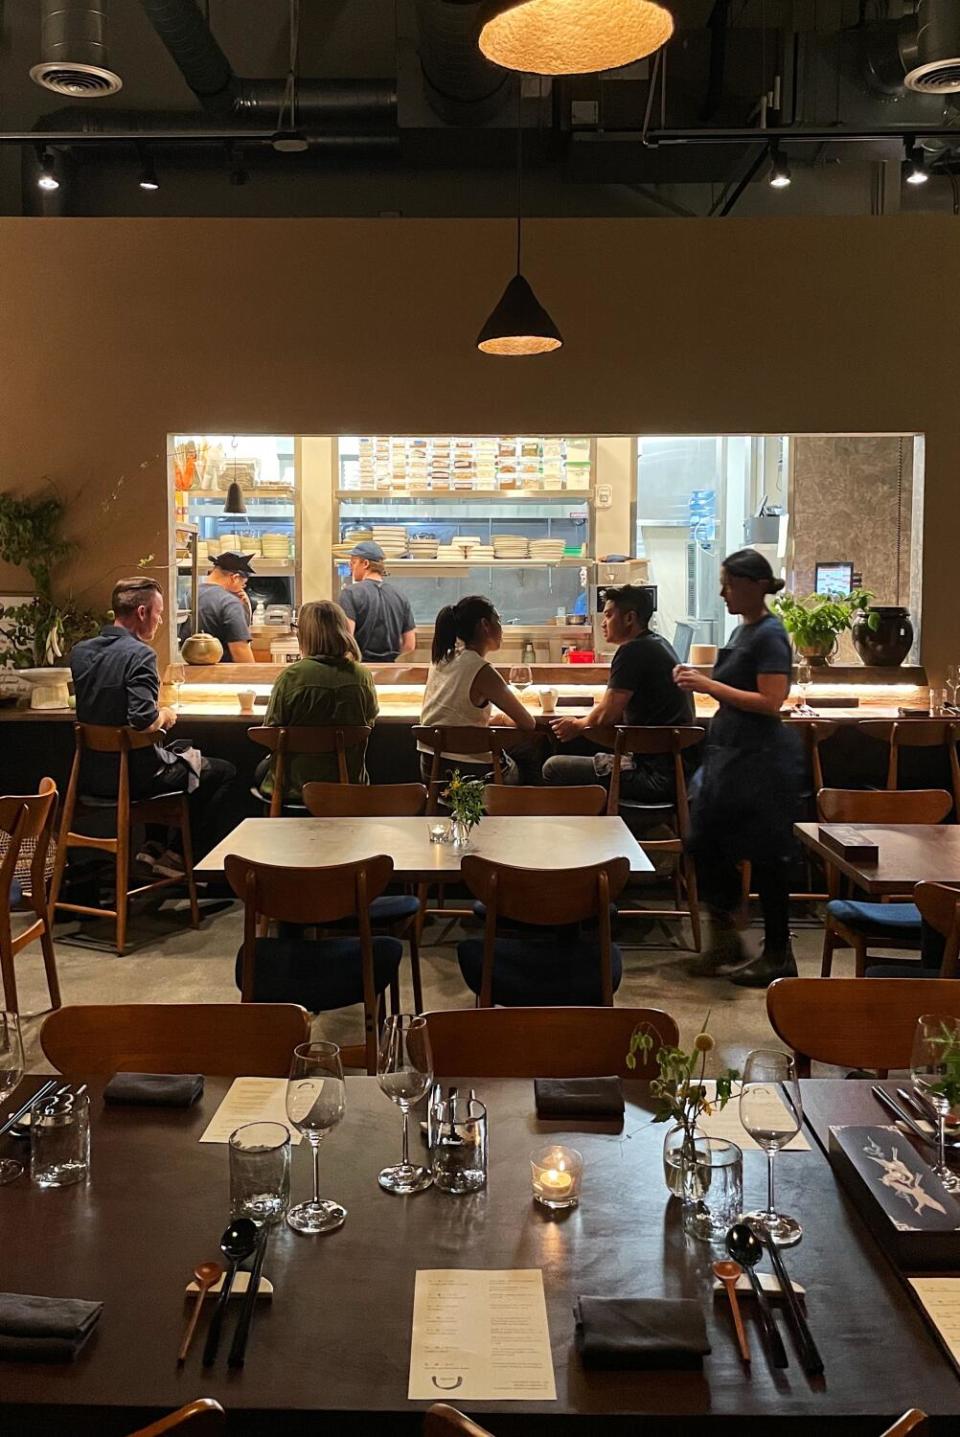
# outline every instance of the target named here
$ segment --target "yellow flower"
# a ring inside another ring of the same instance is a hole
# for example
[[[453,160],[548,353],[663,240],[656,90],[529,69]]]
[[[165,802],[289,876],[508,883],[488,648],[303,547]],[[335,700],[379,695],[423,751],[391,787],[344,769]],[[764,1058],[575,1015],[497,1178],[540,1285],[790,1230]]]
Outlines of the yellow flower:
[[[708,1117],[712,1116],[714,1111],[712,1103],[708,1101],[703,1101],[701,1112]]]
[[[715,1041],[709,1033],[705,1032],[701,1032],[694,1038],[694,1051],[706,1054],[713,1050],[715,1046]]]

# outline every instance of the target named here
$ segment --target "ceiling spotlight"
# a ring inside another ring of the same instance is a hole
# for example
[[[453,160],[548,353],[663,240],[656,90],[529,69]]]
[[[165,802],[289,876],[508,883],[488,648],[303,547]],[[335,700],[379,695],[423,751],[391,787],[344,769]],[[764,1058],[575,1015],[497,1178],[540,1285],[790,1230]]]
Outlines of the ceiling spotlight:
[[[45,191],[52,192],[59,189],[60,183],[55,171],[55,164],[53,156],[50,152],[45,150],[37,154],[40,165],[40,174],[37,181],[38,187]]]
[[[139,182],[139,188],[144,191],[152,192],[159,190],[160,186],[153,162],[148,156],[141,161],[141,172]]]
[[[786,156],[781,153],[776,142],[770,146],[771,168],[769,179],[770,186],[777,189],[783,189],[789,187],[792,182],[789,166]]]
[[[906,172],[905,176],[907,183],[917,186],[927,183],[930,177],[924,154],[921,147],[908,140],[906,146]]]
[[[548,75],[593,73],[624,66],[655,52],[673,35],[674,19],[665,5],[652,0],[486,0],[480,11],[479,47],[487,59],[510,70]]]

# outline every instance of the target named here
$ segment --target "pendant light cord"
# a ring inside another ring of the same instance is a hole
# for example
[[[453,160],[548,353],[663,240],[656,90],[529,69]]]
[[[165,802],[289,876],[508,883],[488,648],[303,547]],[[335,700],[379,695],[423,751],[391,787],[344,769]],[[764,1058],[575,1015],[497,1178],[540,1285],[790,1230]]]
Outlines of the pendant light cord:
[[[522,238],[522,148],[521,104],[521,92],[522,78],[518,73],[517,80],[516,133],[516,209],[517,219],[516,242],[516,272],[518,276],[521,272]]]

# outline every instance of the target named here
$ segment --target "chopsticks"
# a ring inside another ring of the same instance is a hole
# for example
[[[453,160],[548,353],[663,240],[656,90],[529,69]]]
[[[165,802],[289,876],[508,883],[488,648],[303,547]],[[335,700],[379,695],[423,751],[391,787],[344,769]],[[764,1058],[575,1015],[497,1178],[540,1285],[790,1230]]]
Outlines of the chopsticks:
[[[0,1136],[5,1135],[29,1112],[45,1097],[49,1095],[51,1091],[56,1085],[56,1079],[48,1079],[35,1093],[31,1095],[17,1111],[5,1120],[0,1129]],[[64,1091],[62,1087],[59,1091]]]
[[[778,1281],[786,1303],[787,1317],[799,1344],[801,1364],[806,1375],[815,1376],[824,1373],[824,1365],[795,1292],[779,1250],[774,1242],[768,1239],[767,1246]]]
[[[228,1368],[238,1368],[244,1365],[245,1353],[260,1283],[262,1267],[269,1236],[269,1229],[265,1224],[260,1233],[252,1270],[248,1282],[248,1287],[243,1297],[241,1311],[228,1357]]]
[[[930,1134],[924,1132],[913,1119],[885,1090],[878,1086],[873,1086],[871,1090],[874,1097],[891,1115],[904,1124],[913,1135],[926,1144],[931,1144],[935,1141]]]

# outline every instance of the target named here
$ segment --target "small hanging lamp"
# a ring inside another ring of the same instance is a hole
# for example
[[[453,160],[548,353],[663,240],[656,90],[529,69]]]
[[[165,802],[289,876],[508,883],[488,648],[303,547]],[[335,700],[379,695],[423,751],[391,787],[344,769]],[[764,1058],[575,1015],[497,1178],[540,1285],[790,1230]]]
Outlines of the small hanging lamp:
[[[566,75],[598,72],[627,65],[655,52],[671,38],[675,20],[665,5],[653,0],[485,0],[480,12],[479,48],[487,59],[507,69],[545,75]]]
[[[562,336],[554,321],[538,300],[531,286],[521,271],[522,245],[522,133],[519,122],[519,97],[518,93],[517,161],[516,273],[507,285],[498,302],[481,329],[476,342],[479,350],[484,353],[510,357],[536,355],[554,351],[563,345]]]
[[[245,516],[247,512],[240,484],[237,479],[237,464],[236,453],[238,445],[238,437],[234,435],[231,441],[231,447],[233,451],[232,468],[233,477],[228,487],[227,494],[222,513],[222,517],[235,516]]]

